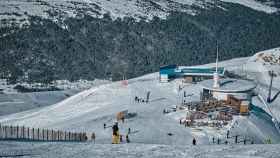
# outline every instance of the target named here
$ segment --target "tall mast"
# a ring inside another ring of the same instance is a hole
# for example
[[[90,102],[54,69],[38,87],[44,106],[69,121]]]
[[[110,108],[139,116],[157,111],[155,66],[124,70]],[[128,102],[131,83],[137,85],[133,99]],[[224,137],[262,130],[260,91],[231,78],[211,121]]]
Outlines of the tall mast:
[[[219,88],[220,87],[219,80],[218,65],[218,63],[219,59],[218,61],[219,55],[218,43],[217,41],[216,49],[217,47],[216,52],[216,70],[213,74],[213,87],[215,88]]]
[[[216,47],[216,73],[218,73],[218,67],[219,53],[219,49],[218,42],[217,40]]]

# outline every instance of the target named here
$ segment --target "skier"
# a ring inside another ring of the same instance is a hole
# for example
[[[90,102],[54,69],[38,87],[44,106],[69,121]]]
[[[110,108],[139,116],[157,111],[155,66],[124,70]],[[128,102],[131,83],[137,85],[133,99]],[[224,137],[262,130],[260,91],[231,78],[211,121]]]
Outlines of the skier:
[[[112,144],[119,144],[120,137],[119,139],[120,136],[119,133],[118,123],[116,122],[113,126],[112,128],[113,132]]]
[[[194,137],[192,143],[194,145],[196,145],[196,139]]]
[[[120,142],[123,142],[122,135],[120,135]]]
[[[131,128],[128,128],[128,134],[132,133],[131,132]]]
[[[123,117],[125,116],[121,117],[122,123],[124,123],[125,117]]]
[[[129,143],[130,143],[129,137],[127,133],[126,138],[126,142]]]
[[[104,123],[104,129],[106,129],[106,123]]]
[[[227,139],[229,139],[229,131],[227,131]]]
[[[96,137],[94,132],[93,131],[91,138],[94,142],[95,144],[95,139]]]

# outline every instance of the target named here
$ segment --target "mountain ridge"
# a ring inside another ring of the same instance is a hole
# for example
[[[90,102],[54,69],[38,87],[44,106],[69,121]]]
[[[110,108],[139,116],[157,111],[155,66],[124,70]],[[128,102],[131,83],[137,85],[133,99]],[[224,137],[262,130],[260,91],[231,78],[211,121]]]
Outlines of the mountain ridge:
[[[265,12],[270,14],[278,12],[280,10],[274,5],[278,3],[271,0],[267,1],[259,0],[223,0],[219,1],[211,0],[146,0],[142,1],[134,0],[105,0],[107,1],[99,0],[31,0],[5,0],[0,2],[0,19],[5,20],[5,19],[20,24],[29,24],[28,17],[33,16],[39,16],[47,19],[51,19],[55,22],[63,21],[66,18],[73,17],[78,18],[84,14],[87,14],[94,17],[102,18],[104,14],[109,13],[113,19],[128,17],[132,17],[137,20],[144,19],[151,20],[154,16],[164,19],[173,11],[185,12],[191,15],[196,15],[199,11],[195,8],[212,9],[216,3],[218,7],[223,8],[222,5],[230,3],[246,6],[257,11]]]
[[[207,9],[195,6],[187,7],[195,10],[197,14],[193,15],[185,12],[175,11],[170,12],[165,19],[158,17],[154,17],[150,20],[142,19],[138,20],[132,17],[114,18],[111,13],[106,13],[102,15],[104,17],[94,17],[86,13],[82,10],[77,17],[73,17],[65,18],[63,13],[55,12],[50,12],[54,19],[43,18],[39,13],[31,17],[27,12],[28,18],[28,23],[21,26],[17,25],[16,20],[14,24],[9,23],[9,19],[1,20],[0,35],[0,62],[1,70],[0,77],[8,79],[10,83],[23,82],[32,82],[49,83],[55,80],[77,80],[81,79],[92,80],[96,78],[111,80],[120,80],[124,77],[131,78],[148,73],[157,71],[161,65],[172,64],[178,64],[187,66],[205,64],[215,60],[215,49],[216,41],[219,41],[219,45],[221,52],[221,59],[224,60],[236,57],[242,57],[249,56],[258,51],[276,47],[280,45],[279,41],[280,33],[278,28],[280,24],[278,13],[269,14],[265,12],[257,11],[241,5],[232,3],[226,3],[219,1],[218,6],[213,8],[213,3],[208,3],[212,7]],[[15,7],[20,1],[14,0],[10,2],[16,2]],[[42,3],[45,1],[30,1],[31,2]],[[30,9],[30,4],[24,8]],[[142,2],[155,2],[146,0]],[[106,1],[106,3],[114,3],[111,1]],[[24,0],[22,4],[26,4]],[[152,6],[147,5],[148,8]]]

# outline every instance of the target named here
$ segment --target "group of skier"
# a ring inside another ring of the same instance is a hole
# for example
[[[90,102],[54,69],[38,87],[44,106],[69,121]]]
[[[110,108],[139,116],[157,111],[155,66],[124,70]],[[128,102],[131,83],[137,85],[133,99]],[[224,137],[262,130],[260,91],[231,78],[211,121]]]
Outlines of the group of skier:
[[[137,96],[135,96],[135,102],[139,103],[143,103],[148,102],[144,100],[146,99],[143,99]]]
[[[113,125],[112,129],[113,131],[112,140],[112,144],[119,144],[123,142],[123,135],[120,134],[119,131],[118,123],[117,122]],[[130,143],[129,135],[131,131],[130,127],[128,130],[128,132],[125,137],[126,141],[126,143]]]

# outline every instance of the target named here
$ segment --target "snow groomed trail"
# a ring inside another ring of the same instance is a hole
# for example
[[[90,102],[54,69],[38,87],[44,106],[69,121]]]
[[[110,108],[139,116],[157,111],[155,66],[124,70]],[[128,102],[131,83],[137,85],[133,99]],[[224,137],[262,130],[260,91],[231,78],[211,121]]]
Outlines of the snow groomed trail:
[[[23,157],[33,157],[48,158],[52,157],[61,158],[69,157],[82,158],[114,158],[118,157],[123,158],[169,158],[278,158],[280,154],[279,145],[211,145],[213,146],[204,145],[192,146],[188,145],[184,146],[163,145],[147,144],[127,144],[113,145],[105,144],[83,143],[34,143],[12,142],[6,142],[0,144],[0,156],[6,156],[15,157],[15,155],[20,155]]]

